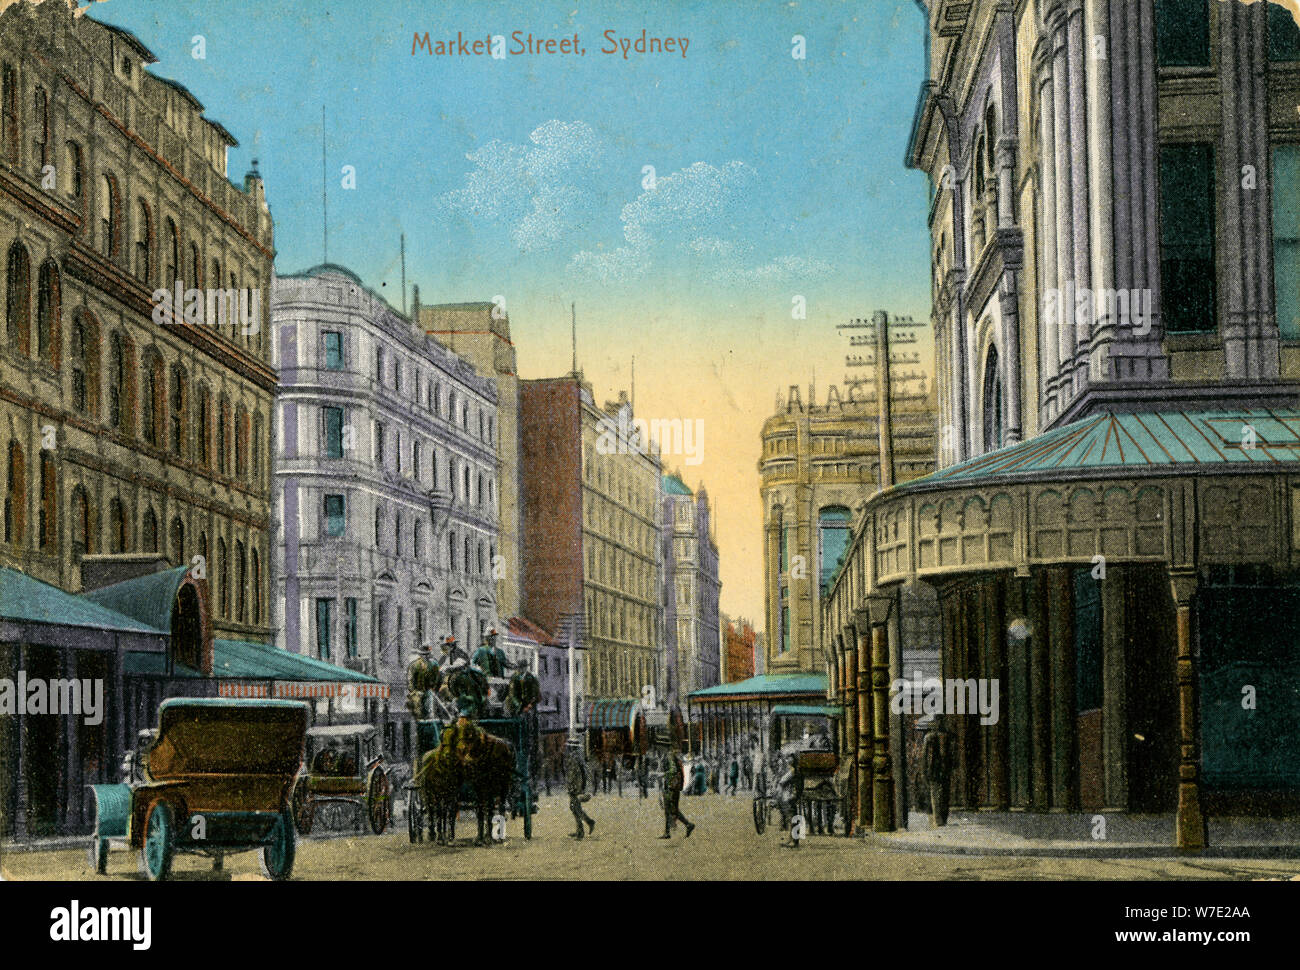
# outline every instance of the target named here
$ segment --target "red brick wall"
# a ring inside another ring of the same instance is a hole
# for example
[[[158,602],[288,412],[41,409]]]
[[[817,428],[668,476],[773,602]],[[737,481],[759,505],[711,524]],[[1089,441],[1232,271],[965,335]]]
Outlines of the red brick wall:
[[[525,616],[549,630],[558,632],[563,614],[583,611],[582,484],[581,403],[577,381],[563,378],[520,382],[520,504],[522,540],[522,601]]]

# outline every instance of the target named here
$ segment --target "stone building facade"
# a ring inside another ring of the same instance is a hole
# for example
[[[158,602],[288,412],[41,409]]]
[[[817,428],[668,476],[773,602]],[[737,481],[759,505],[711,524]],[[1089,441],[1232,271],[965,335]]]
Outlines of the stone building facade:
[[[0,563],[70,591],[80,589],[80,557],[100,553],[160,553],[176,564],[201,561],[211,592],[215,636],[263,640],[270,631],[269,457],[275,376],[268,359],[267,327],[273,242],[271,218],[256,170],[236,186],[227,178],[227,149],[237,142],[182,85],[153,76],[146,68],[157,59],[131,33],[73,14],[65,2],[12,5],[0,17],[0,245],[6,254],[4,331],[0,346],[0,455],[3,459],[4,519]],[[166,314],[178,292],[188,313]]]
[[[720,683],[721,626],[719,604],[718,552],[712,528],[707,492],[702,485],[697,494],[692,492],[676,473],[663,477],[662,490],[661,533],[663,600],[665,604],[664,635],[666,703],[680,708],[691,692]]]
[[[764,423],[759,464],[764,522],[764,582],[767,632],[763,670],[767,674],[825,673],[829,659],[822,649],[819,617],[824,587],[847,544],[853,511],[880,486],[879,414],[874,395],[863,392],[841,396],[839,388],[830,386],[825,403],[819,405],[810,386],[806,405],[797,386],[792,386],[785,401],[778,400],[777,413]],[[895,480],[904,481],[933,471],[936,437],[933,397],[893,393],[892,443]]]
[[[857,713],[857,823],[888,831],[903,815],[896,730],[887,714],[900,599],[920,587],[939,595],[943,678],[1001,683],[1001,711],[992,724],[949,709],[939,723],[953,741],[952,803],[957,810],[1171,813],[1174,845],[1194,851],[1207,845],[1207,815],[1293,811],[1300,774],[1300,705],[1288,685],[1300,671],[1293,629],[1300,618],[1300,375],[1298,203],[1300,28],[1279,5],[1160,0],[957,4],[936,0],[927,9],[929,67],[907,156],[936,189],[930,211],[942,419],[950,425],[939,472],[873,497],[855,518],[854,541],[826,599],[824,641],[843,658],[842,702]],[[1242,704],[1246,687],[1269,698],[1268,704]]]
[[[489,629],[500,628],[491,563],[497,553],[498,492],[496,385],[388,305],[348,270],[327,264],[296,275],[275,278],[272,317],[280,391],[276,414],[278,446],[274,458],[276,523],[275,643],[289,650],[331,660],[377,676],[404,697],[405,669],[418,644],[438,644],[451,633],[471,655]],[[385,718],[409,731],[406,712],[393,704]]]
[[[573,374],[561,378],[522,381],[520,414],[523,559],[523,614],[566,642],[570,628],[584,649],[581,680],[577,686],[585,712],[596,699],[640,699],[644,685],[659,683],[661,630],[658,504],[661,467],[657,454],[630,437],[631,408],[625,395],[601,408],[596,405],[589,384]]]

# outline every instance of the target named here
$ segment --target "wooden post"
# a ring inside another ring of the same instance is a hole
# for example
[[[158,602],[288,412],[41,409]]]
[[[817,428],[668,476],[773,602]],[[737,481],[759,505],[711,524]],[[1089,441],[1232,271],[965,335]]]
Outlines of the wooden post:
[[[877,593],[868,597],[871,626],[871,670],[874,734],[874,747],[872,797],[873,805],[873,829],[878,832],[895,831],[894,804],[894,791],[890,747],[889,704],[889,662],[888,621],[894,602],[893,595]]]
[[[856,650],[857,702],[858,713],[857,734],[857,829],[868,830],[873,827],[873,772],[872,757],[873,731],[870,653],[868,643],[864,641]],[[854,618],[858,635],[868,635],[871,627],[867,610],[859,610]]]
[[[1204,849],[1208,843],[1206,822],[1201,810],[1199,795],[1199,746],[1200,722],[1196,693],[1197,672],[1192,640],[1191,617],[1192,599],[1196,589],[1197,577],[1195,569],[1170,569],[1172,592],[1176,607],[1177,679],[1180,739],[1179,787],[1176,823],[1176,847],[1181,850],[1196,851]]]
[[[1129,802],[1127,777],[1128,765],[1127,664],[1126,643],[1128,627],[1126,613],[1131,573],[1127,566],[1111,565],[1101,586],[1102,612],[1102,662],[1103,698],[1102,709],[1103,803],[1107,811],[1127,811]]]
[[[844,726],[845,742],[842,756],[853,761],[850,771],[849,781],[850,791],[858,793],[857,779],[858,775],[856,753],[858,746],[858,731],[859,725],[858,704],[856,630],[851,626],[846,626],[844,634],[844,704],[842,718]],[[848,821],[856,829],[858,812],[854,812]]]
[[[1070,812],[1076,808],[1076,742],[1075,665],[1073,627],[1073,592],[1072,575],[1069,567],[1051,567],[1048,571],[1048,604],[1051,665],[1051,812]]]
[[[1031,807],[1034,812],[1045,813],[1049,811],[1050,773],[1051,756],[1050,751],[1050,632],[1047,618],[1046,573],[1040,573],[1035,579],[1031,593],[1029,607],[1031,619],[1032,636],[1029,644],[1030,688]]]

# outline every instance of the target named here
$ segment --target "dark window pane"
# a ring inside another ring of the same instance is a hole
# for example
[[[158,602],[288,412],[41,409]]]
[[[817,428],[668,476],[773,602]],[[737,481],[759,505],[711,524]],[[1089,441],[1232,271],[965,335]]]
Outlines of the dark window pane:
[[[1269,48],[1270,61],[1300,61],[1300,28],[1291,12],[1270,1],[1268,10]]]
[[[325,458],[343,458],[343,412],[341,408],[333,407],[323,408],[325,428]]]
[[[1155,0],[1155,27],[1158,65],[1162,67],[1209,66],[1209,17],[1208,0]]]
[[[1215,302],[1215,275],[1213,153],[1209,145],[1202,144],[1162,145],[1160,152],[1161,285],[1161,308],[1165,331],[1171,333],[1215,330],[1216,325]]]
[[[343,370],[343,350],[341,333],[335,332],[327,332],[324,334],[325,342],[326,368],[333,370]]]
[[[330,537],[341,537],[344,533],[345,526],[344,511],[344,498],[340,495],[326,495],[324,501],[324,510],[326,523],[326,534]]]

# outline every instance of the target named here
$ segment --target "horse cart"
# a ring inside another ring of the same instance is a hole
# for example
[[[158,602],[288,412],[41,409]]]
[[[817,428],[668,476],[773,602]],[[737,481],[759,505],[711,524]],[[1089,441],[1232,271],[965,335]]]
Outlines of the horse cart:
[[[391,820],[391,786],[375,726],[369,724],[315,726],[307,732],[305,769],[296,783],[293,795],[293,810],[298,832],[304,835],[311,833],[318,807],[333,805],[349,805],[356,809],[358,820],[365,818],[374,834],[382,835]]]
[[[852,832],[851,757],[842,756],[833,749],[836,713],[811,706],[792,706],[785,712],[779,706],[774,710],[773,742],[779,744],[791,725],[804,725],[804,734],[780,746],[778,759],[786,773],[773,784],[766,769],[758,771],[752,814],[756,832],[761,835],[765,832],[774,810],[780,812],[783,829],[796,816],[803,817],[808,830],[833,835],[836,820],[842,821],[845,836]],[[821,722],[826,726],[815,733],[807,729],[809,723]]]
[[[429,786],[424,776],[427,769],[426,755],[438,750],[451,725],[431,719],[416,722],[415,755],[411,779],[405,786],[408,835],[411,843],[424,842],[426,827],[432,837],[446,841],[449,834],[454,836],[454,816],[464,809],[478,811],[481,817],[484,802],[482,793],[475,791],[473,781],[458,775],[454,805],[449,808],[450,833],[436,831],[436,820],[428,802]],[[482,718],[475,723],[490,737],[508,745],[512,766],[508,798],[512,816],[522,815],[525,840],[532,838],[532,815],[536,810],[528,736],[524,718]],[[480,816],[480,837],[482,833],[482,820]]]
[[[289,878],[295,855],[295,829],[290,796],[301,767],[310,709],[298,701],[175,698],[160,704],[158,733],[141,762],[140,782],[92,786],[96,805],[95,827],[89,847],[90,862],[96,873],[106,873],[110,843],[119,840],[141,853],[141,867],[151,880],[167,879],[177,852],[209,856],[219,871],[226,855],[260,849],[263,872],[274,880]]]

